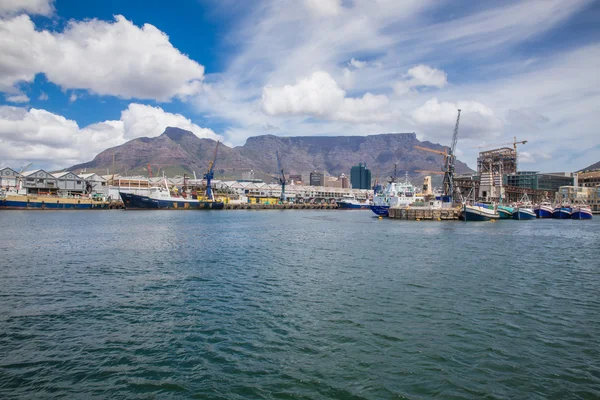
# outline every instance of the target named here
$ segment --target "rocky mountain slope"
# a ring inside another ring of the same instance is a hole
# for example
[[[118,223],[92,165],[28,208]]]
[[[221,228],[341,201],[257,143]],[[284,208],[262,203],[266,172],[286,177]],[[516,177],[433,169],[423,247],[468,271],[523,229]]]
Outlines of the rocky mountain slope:
[[[411,176],[417,175],[414,170],[427,170],[440,171],[443,161],[441,156],[415,149],[414,145],[418,145],[438,150],[444,150],[442,145],[419,141],[414,133],[391,133],[365,136],[324,136],[282,137],[271,135],[264,135],[249,138],[245,145],[233,148],[220,144],[215,170],[217,177],[228,178],[240,178],[243,171],[254,170],[260,177],[276,173],[277,167],[275,152],[279,151],[286,174],[307,174],[314,170],[323,170],[336,176],[342,173],[349,175],[351,167],[361,162],[366,163],[371,170],[374,178],[378,168],[381,177],[390,175],[396,162],[400,173],[408,171]],[[70,167],[74,170],[84,169],[104,173],[108,170],[112,173],[146,174],[146,166],[150,163],[153,171],[164,170],[171,174],[195,171],[198,177],[204,172],[214,153],[216,142],[211,139],[200,139],[191,132],[169,126],[162,135],[154,138],[138,138],[116,147],[104,151],[96,156],[92,161]],[[457,161],[456,169],[458,173],[468,172],[472,170],[464,163]]]

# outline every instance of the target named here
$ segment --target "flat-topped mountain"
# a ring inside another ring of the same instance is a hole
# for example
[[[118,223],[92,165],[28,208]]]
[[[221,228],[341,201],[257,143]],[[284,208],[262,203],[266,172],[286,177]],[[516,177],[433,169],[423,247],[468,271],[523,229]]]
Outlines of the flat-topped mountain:
[[[429,142],[422,142],[418,140],[415,133],[386,133],[366,136],[307,136],[287,137],[264,135],[248,138],[244,146],[230,147],[220,144],[215,169],[217,177],[240,178],[243,171],[254,170],[258,176],[275,174],[277,170],[276,151],[280,154],[283,166],[287,174],[306,174],[314,170],[326,171],[332,175],[349,174],[351,167],[361,162],[366,164],[372,171],[374,179],[378,168],[380,177],[390,176],[396,162],[400,173],[408,171],[411,176],[417,175],[414,170],[441,171],[443,160],[441,156],[415,149],[416,145],[427,147],[437,150],[444,150],[443,146]],[[96,156],[92,161],[70,167],[75,170],[83,168],[104,173],[108,170],[112,173],[146,174],[148,163],[156,174],[159,170],[165,170],[170,174],[196,171],[198,178],[204,173],[214,154],[216,144],[215,140],[199,138],[191,132],[179,128],[169,127],[160,136],[152,138],[138,138],[116,147],[105,150]],[[466,164],[456,161],[456,172],[461,173],[472,171]]]

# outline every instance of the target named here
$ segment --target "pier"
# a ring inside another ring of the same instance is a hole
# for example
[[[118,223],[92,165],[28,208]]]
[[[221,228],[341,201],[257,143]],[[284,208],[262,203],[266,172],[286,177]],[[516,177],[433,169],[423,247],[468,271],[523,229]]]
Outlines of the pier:
[[[414,220],[458,220],[461,212],[461,208],[446,208],[440,209],[408,207],[403,207],[401,208],[390,208],[388,212],[391,219]]]

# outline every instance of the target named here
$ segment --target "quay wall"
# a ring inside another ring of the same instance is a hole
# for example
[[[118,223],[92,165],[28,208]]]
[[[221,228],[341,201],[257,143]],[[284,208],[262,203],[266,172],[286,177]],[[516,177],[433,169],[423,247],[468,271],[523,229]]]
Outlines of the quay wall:
[[[402,208],[389,208],[389,218],[393,219],[414,220],[458,220],[461,212],[460,208],[438,209],[417,208],[406,207]]]

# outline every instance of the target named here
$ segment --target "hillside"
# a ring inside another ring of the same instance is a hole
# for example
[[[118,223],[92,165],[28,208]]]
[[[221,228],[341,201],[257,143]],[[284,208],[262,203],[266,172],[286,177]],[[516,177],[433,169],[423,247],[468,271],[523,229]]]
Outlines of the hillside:
[[[598,162],[593,164],[589,166],[578,171],[576,172],[586,172],[600,170],[600,161]]]
[[[367,164],[375,177],[378,166],[382,177],[391,174],[395,162],[400,172],[408,171],[411,176],[417,175],[414,170],[426,170],[441,171],[443,157],[414,149],[415,144],[438,150],[444,150],[442,145],[419,141],[414,133],[389,133],[368,136],[324,136],[282,137],[271,135],[264,135],[249,138],[243,146],[231,147],[220,144],[215,170],[217,177],[228,178],[240,178],[242,172],[252,169],[257,172],[258,176],[265,177],[277,172],[277,165],[275,151],[279,151],[285,171],[289,174],[306,174],[314,170],[324,170],[333,175],[344,173],[348,175],[352,166],[362,162]],[[168,127],[162,135],[154,138],[138,138],[116,147],[104,151],[96,156],[92,161],[70,167],[74,170],[85,168],[90,171],[137,174],[147,174],[147,164],[151,164],[153,171],[164,170],[168,173],[179,173],[195,171],[199,177],[205,170],[214,153],[216,142],[211,139],[200,139],[192,133],[178,128]],[[468,172],[472,170],[464,163],[457,161],[456,169],[458,173]]]

